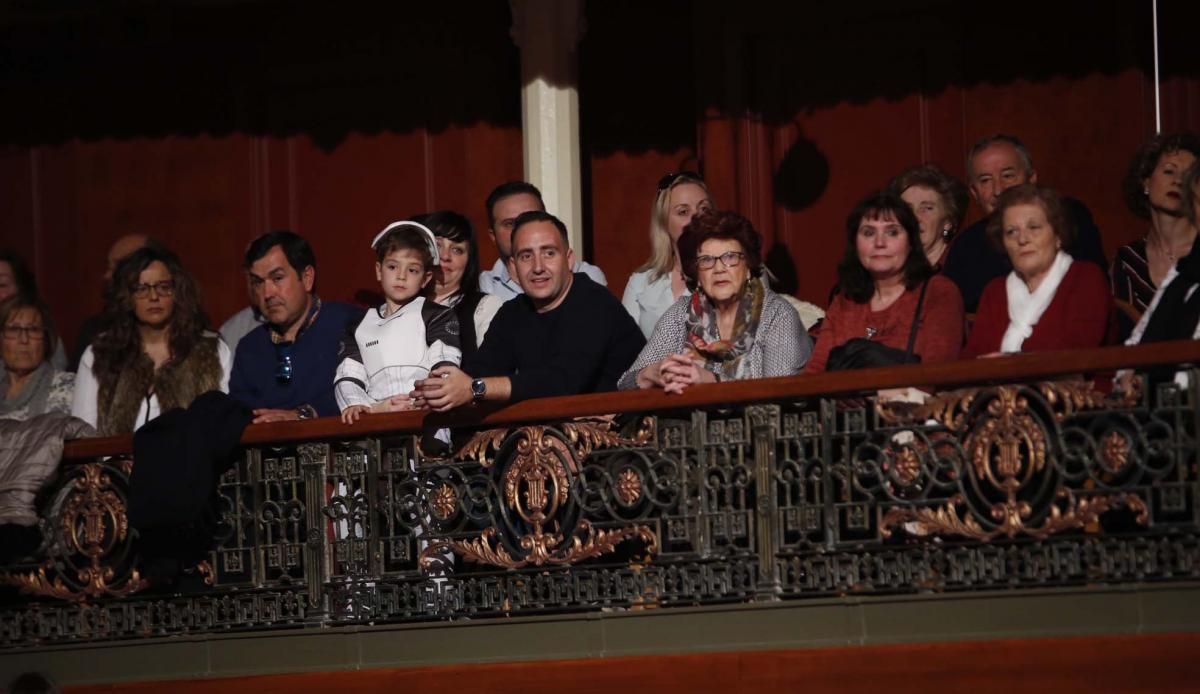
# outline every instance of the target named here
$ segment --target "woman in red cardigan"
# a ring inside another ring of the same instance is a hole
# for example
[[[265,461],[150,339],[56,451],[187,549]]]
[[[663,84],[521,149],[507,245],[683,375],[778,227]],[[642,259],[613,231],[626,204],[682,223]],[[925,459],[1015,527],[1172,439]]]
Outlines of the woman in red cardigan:
[[[1056,193],[1031,183],[1006,190],[1000,197],[988,232],[991,239],[1005,250],[1013,267],[1012,272],[989,283],[982,294],[974,325],[963,353],[963,357],[992,356],[1006,353],[1089,348],[1103,345],[1108,337],[1113,308],[1109,282],[1103,271],[1092,263],[1076,262],[1062,248],[1071,244],[1073,230]]]
[[[847,220],[846,252],[838,268],[838,293],[830,304],[805,373],[825,372],[830,353],[833,349],[855,338],[862,338],[901,350],[906,349],[917,308],[921,304],[912,354],[919,355],[924,365],[957,359],[963,336],[963,306],[961,296],[955,284],[940,274],[935,274],[924,252],[917,219],[909,205],[896,194],[876,193],[865,199],[852,211]],[[922,287],[926,294],[921,302]]]

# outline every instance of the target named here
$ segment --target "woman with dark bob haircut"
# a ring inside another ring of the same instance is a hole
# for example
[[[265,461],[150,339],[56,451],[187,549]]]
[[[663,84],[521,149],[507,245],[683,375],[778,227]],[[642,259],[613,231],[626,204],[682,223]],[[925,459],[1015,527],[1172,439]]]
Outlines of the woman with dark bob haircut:
[[[1183,180],[1184,174],[1200,155],[1200,138],[1192,132],[1155,135],[1141,147],[1131,162],[1122,186],[1127,206],[1135,215],[1150,222],[1146,236],[1117,250],[1110,273],[1114,297],[1126,316],[1134,322],[1143,314],[1159,286],[1178,260],[1189,253],[1197,236],[1197,227],[1187,218],[1183,200],[1184,189]]]
[[[1013,269],[1008,275],[993,279],[983,291],[970,336],[963,351],[965,357],[990,356],[1007,353],[1093,348],[1105,344],[1113,308],[1109,283],[1102,269],[1090,262],[1076,262],[1063,248],[1071,248],[1075,233],[1058,193],[1031,183],[1009,188],[1001,194],[987,229],[990,240],[1008,257]]]
[[[186,407],[198,396],[213,389],[227,392],[232,359],[229,349],[215,333],[207,331],[196,284],[173,253],[159,246],[147,246],[121,260],[114,271],[106,299],[106,329],[83,354],[77,375],[72,414],[95,426],[102,436],[130,433],[165,411],[177,407]]]
[[[418,216],[411,220],[430,228],[438,244],[439,264],[433,269],[434,279],[426,290],[427,297],[437,303],[454,309],[459,322],[462,353],[464,357],[475,352],[482,343],[492,320],[504,302],[497,296],[481,292],[477,287],[480,270],[476,238],[469,220],[461,214],[446,209]]]
[[[838,265],[839,292],[830,304],[815,349],[806,369],[807,373],[824,372],[832,350],[856,338],[862,338],[898,350],[906,350],[919,302],[913,353],[925,364],[954,360],[958,356],[963,330],[963,308],[961,296],[953,282],[934,272],[923,250],[919,224],[910,206],[896,194],[878,192],[869,196],[857,205],[847,218],[845,255]]]
[[[792,375],[800,372],[813,347],[794,307],[764,285],[760,237],[749,221],[733,212],[705,211],[694,216],[677,241],[682,272],[692,294],[679,297],[662,315],[641,354],[617,382],[620,389],[660,388],[669,393],[680,393],[693,384]]]

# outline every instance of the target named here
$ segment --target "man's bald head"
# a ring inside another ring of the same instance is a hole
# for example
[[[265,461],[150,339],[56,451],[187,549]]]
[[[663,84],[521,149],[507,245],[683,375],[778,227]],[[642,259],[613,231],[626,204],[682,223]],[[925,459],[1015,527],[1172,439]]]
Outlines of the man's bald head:
[[[107,255],[107,266],[104,275],[105,282],[109,282],[117,264],[122,260],[148,244],[149,238],[143,234],[128,234],[117,239],[110,248]]]

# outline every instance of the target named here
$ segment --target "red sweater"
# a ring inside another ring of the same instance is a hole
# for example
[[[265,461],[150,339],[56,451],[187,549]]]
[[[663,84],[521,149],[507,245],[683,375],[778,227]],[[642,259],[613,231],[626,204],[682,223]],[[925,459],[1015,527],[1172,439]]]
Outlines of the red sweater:
[[[1103,345],[1106,340],[1113,305],[1109,282],[1103,271],[1093,263],[1075,260],[1071,265],[1058,287],[1052,300],[1021,346],[1021,352],[1092,348]],[[963,357],[975,357],[999,351],[1004,334],[1009,324],[1005,275],[994,279],[984,289],[970,336],[963,350]]]
[[[867,328],[871,326],[876,331],[872,339],[885,345],[902,350],[906,348],[913,316],[920,293],[920,286],[905,292],[889,308],[876,312],[871,310],[869,303],[859,304],[841,295],[835,297],[824,318],[813,353],[805,369],[805,373],[823,373],[831,349],[856,337],[867,337]],[[931,277],[922,310],[913,352],[921,356],[923,365],[957,359],[962,341],[964,316],[962,300],[957,285],[939,273]]]

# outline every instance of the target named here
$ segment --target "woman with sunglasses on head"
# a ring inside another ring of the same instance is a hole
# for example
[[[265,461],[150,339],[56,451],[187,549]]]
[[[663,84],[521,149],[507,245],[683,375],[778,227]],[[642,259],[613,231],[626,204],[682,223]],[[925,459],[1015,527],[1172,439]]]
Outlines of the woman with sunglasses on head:
[[[683,231],[694,215],[713,208],[707,187],[698,174],[686,171],[668,174],[660,180],[656,197],[652,208],[650,230],[651,256],[629,279],[623,297],[623,305],[635,320],[647,338],[651,336],[658,321],[665,311],[682,296],[689,292],[677,249],[677,243]]]
[[[693,293],[677,298],[662,315],[642,352],[618,382],[619,389],[662,388],[665,392],[678,393],[695,384],[791,375],[799,372],[810,355],[813,345],[796,311],[762,282],[761,237],[748,221],[735,213],[706,211],[694,217],[677,241],[682,273]]]
[[[207,331],[196,285],[174,254],[162,247],[145,247],[122,259],[114,271],[105,306],[108,327],[83,354],[77,375],[72,414],[94,425],[102,436],[130,433],[168,409],[187,406],[198,396],[213,389],[227,392],[232,359],[230,351],[216,333]]]

